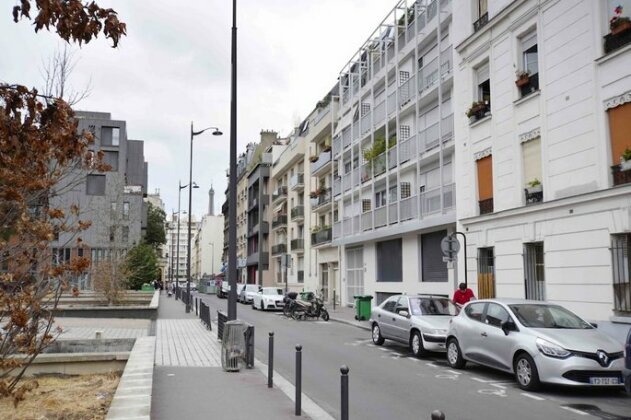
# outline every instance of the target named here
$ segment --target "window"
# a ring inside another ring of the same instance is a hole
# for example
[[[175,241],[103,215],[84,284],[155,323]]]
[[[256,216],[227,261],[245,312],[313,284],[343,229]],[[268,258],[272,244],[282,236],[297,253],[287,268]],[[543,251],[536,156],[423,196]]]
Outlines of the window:
[[[444,230],[440,231],[427,233],[420,236],[421,260],[422,265],[421,282],[448,282],[448,270],[446,264],[441,257],[443,257],[441,245],[442,239],[447,235],[447,231]]]
[[[88,175],[86,181],[86,195],[98,195],[100,196],[105,195],[106,178],[105,175]]]
[[[352,169],[352,165],[351,161],[347,161],[345,162],[344,163],[344,172],[345,174],[349,174],[350,173]]]
[[[369,114],[370,112],[370,105],[371,104],[362,102],[361,107],[361,116],[363,117]]]
[[[110,166],[110,171],[114,172],[118,171],[119,163],[119,156],[118,152],[109,151],[105,151],[103,161],[106,165]]]
[[[524,244],[524,266],[525,288],[525,295],[526,299],[537,300],[545,300],[545,277],[544,254],[543,242],[537,242]]]
[[[109,238],[110,242],[116,241],[115,240],[115,234],[116,228],[114,227],[110,227],[109,232]]]
[[[476,71],[477,95],[477,101],[483,101],[487,106],[487,111],[490,111],[491,107],[491,98],[489,64],[487,63],[479,67]]]
[[[397,302],[398,298],[396,297],[391,297],[385,302],[382,308],[383,310],[391,312],[394,312]]]
[[[477,160],[478,194],[480,214],[484,214],[493,212],[493,183],[492,160],[492,154],[481,159]]]
[[[363,199],[362,202],[362,213],[365,213],[370,211],[371,209],[371,200],[369,199]]]
[[[123,226],[122,229],[122,242],[127,243],[129,240],[129,227],[127,226]]]
[[[523,143],[522,144],[523,164],[524,172],[524,182],[526,186],[534,180],[542,181],[541,142],[540,137]]]
[[[101,127],[101,146],[119,146],[120,140],[120,128],[116,127]]]
[[[488,23],[488,0],[476,0],[476,4],[477,20],[473,24],[474,32],[478,31],[478,30]]]
[[[477,9],[478,17],[480,17],[488,13],[488,0],[476,0],[477,4]]]
[[[401,182],[401,199],[404,199],[410,197],[411,193],[411,186],[409,182]]]
[[[410,126],[408,125],[401,125],[400,128],[400,133],[399,133],[401,141],[409,138],[410,136]]]
[[[631,102],[628,102],[607,110],[612,154],[612,161],[613,165],[619,165],[621,162],[621,156],[626,148],[631,148],[631,124],[628,123],[631,121]],[[616,182],[614,185],[618,185]]]
[[[485,303],[479,302],[481,303],[476,303],[470,304],[465,308],[465,312],[468,317],[474,320],[479,321],[480,321],[481,323],[484,310],[486,303]]]
[[[630,277],[631,267],[631,261],[629,253],[631,246],[631,234],[617,234],[612,236],[613,278],[614,298],[614,310],[620,312],[631,313],[631,281]]]
[[[493,303],[489,303],[486,314],[485,321],[488,324],[497,327],[501,327],[502,322],[509,321],[510,317],[507,311],[501,306],[497,304]]]
[[[494,247],[488,247],[486,248],[478,248],[478,299],[495,298],[494,257]]]
[[[393,239],[395,240],[384,241],[376,243],[377,255],[377,282],[402,282],[402,239]]]
[[[383,191],[379,191],[375,193],[375,208],[379,208],[386,205],[386,192],[384,189]]]
[[[79,248],[78,247],[77,252],[78,257],[83,257],[84,255],[84,248]]]
[[[409,315],[410,310],[409,312],[408,298],[406,297],[400,297],[397,302],[397,304],[395,308],[395,313],[399,314],[400,315],[402,311],[407,311]]]
[[[115,202],[111,202],[110,207],[110,213],[111,217],[116,217],[117,215],[117,203]]]
[[[521,64],[521,70],[528,72],[528,83],[520,87],[521,93],[522,95],[526,95],[539,89],[538,64],[538,49],[536,32],[533,32],[521,38],[521,49],[522,53]]]
[[[123,202],[123,220],[129,220],[129,216],[130,204],[129,202]]]
[[[403,85],[404,84],[409,80],[410,74],[408,71],[399,71],[399,85]]]
[[[388,197],[389,203],[393,203],[397,201],[398,200],[397,193],[397,186],[395,185],[389,189],[389,199]]]

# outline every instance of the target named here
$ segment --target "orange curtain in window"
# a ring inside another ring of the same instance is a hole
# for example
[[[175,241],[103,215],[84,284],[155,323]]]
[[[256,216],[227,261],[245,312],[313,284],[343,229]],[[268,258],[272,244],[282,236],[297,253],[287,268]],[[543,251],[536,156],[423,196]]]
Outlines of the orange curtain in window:
[[[491,155],[481,159],[477,161],[478,188],[479,196],[479,202],[493,197],[493,187],[492,164],[492,156]]]
[[[610,133],[613,164],[616,165],[620,163],[620,158],[623,152],[627,148],[631,148],[631,103],[627,103],[608,110],[609,125]]]

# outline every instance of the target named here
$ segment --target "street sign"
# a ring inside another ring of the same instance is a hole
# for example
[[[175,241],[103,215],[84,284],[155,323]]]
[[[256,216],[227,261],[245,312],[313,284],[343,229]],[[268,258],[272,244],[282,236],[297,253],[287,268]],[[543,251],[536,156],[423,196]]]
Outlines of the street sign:
[[[456,256],[460,249],[460,244],[457,238],[453,235],[448,235],[441,240],[441,249],[444,256],[450,260],[455,260]]]

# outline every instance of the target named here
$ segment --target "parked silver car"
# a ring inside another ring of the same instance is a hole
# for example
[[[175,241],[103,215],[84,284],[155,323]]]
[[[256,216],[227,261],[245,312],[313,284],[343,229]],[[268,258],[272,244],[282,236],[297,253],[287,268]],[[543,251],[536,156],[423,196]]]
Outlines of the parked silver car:
[[[468,302],[458,316],[452,318],[447,339],[447,361],[452,368],[463,368],[467,360],[514,374],[520,388],[527,390],[537,390],[542,383],[582,386],[622,386],[623,346],[609,336],[601,333],[592,325],[560,305],[539,301],[511,299],[490,299]]]
[[[417,357],[423,356],[429,351],[445,351],[446,335],[450,319],[457,314],[457,308],[447,297],[427,295],[397,295],[389,298],[380,305],[372,310],[370,322],[373,342],[377,345],[382,345],[386,339],[397,341],[409,345],[412,353]]]
[[[241,289],[237,289],[239,294],[238,295],[238,301],[244,304],[248,304],[252,303],[254,296],[259,292],[260,286],[253,284],[245,284]]]

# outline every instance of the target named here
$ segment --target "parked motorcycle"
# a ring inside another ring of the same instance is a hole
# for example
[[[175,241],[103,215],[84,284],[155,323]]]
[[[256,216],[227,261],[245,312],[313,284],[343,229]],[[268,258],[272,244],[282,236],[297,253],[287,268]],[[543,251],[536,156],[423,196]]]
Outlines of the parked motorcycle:
[[[297,298],[298,294],[295,292],[289,292],[285,297],[283,300],[284,303],[283,308],[283,313],[286,317],[290,317],[293,307],[296,303]]]
[[[314,295],[311,300],[307,301],[294,300],[289,311],[291,317],[297,320],[301,319],[316,318],[316,319],[321,318],[325,321],[329,321],[329,314],[323,302],[322,298]]]

